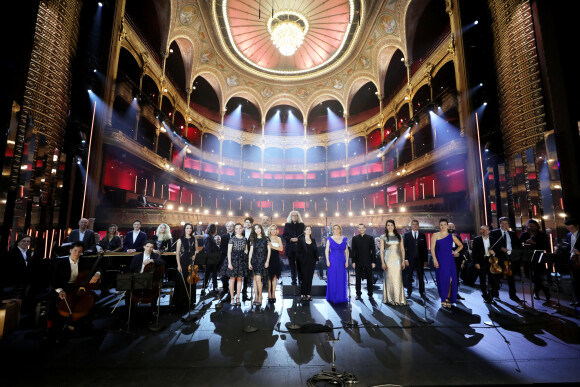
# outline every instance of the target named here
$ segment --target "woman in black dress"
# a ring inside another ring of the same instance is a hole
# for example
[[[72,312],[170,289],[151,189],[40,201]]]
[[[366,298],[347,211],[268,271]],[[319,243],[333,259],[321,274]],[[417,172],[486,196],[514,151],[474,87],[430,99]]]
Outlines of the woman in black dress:
[[[250,236],[250,249],[248,261],[249,269],[253,271],[254,276],[253,281],[255,296],[254,305],[262,305],[262,276],[266,276],[271,253],[271,249],[267,238],[261,225],[257,224],[253,226],[253,230]]]
[[[299,238],[298,243],[298,250],[297,257],[300,264],[299,266],[302,272],[301,293],[301,300],[306,301],[312,301],[311,292],[314,271],[318,258],[318,252],[315,239],[312,236],[312,226],[306,226],[304,229],[304,236]]]
[[[230,296],[233,301],[234,299],[234,281],[236,284],[236,293],[233,305],[241,305],[240,300],[240,295],[242,284],[242,278],[246,276],[248,272],[247,241],[243,234],[244,230],[243,226],[238,222],[235,226],[235,235],[230,238],[228,249],[228,264],[225,273],[230,279],[229,282]]]
[[[276,303],[276,295],[275,295],[278,279],[281,275],[281,265],[279,255],[283,250],[283,244],[281,239],[278,235],[278,227],[274,224],[269,227],[268,233],[270,250],[271,251],[268,269],[268,289],[269,297],[268,301],[271,303]]]
[[[116,224],[112,224],[108,227],[106,236],[101,240],[100,240],[98,244],[104,252],[118,252],[122,250],[122,242],[118,234],[118,228]]]
[[[193,225],[190,223],[185,223],[182,237],[177,241],[176,248],[176,255],[177,269],[179,273],[176,280],[175,293],[173,298],[173,302],[176,307],[181,307],[195,305],[196,295],[196,284],[186,284],[186,279],[188,275],[188,269],[191,264],[193,272],[192,255],[194,260],[197,250],[197,242],[193,234]],[[188,303],[189,288],[191,288],[191,293],[189,299],[191,304]]]

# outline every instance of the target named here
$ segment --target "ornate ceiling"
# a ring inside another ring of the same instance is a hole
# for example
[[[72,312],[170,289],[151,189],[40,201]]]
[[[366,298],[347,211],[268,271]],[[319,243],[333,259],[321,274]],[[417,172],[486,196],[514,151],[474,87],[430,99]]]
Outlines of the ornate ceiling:
[[[260,73],[278,76],[299,76],[327,70],[331,66],[341,62],[348,53],[360,30],[362,9],[363,5],[360,0],[334,0],[322,1],[300,0],[285,0],[272,3],[260,0],[217,0],[215,4],[214,16],[220,39],[228,54],[237,60],[240,64]],[[301,21],[305,33],[303,42],[293,54],[284,56],[275,45],[271,36],[273,22],[290,18]]]

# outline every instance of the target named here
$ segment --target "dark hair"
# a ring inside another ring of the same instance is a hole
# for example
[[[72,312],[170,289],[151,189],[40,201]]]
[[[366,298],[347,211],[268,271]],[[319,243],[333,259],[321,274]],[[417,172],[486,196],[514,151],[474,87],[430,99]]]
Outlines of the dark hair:
[[[364,223],[359,223],[358,226],[361,226],[366,227]]]
[[[182,236],[185,237],[186,235],[186,230],[187,226],[191,226],[192,230],[191,236],[193,237],[194,235],[195,230],[193,224],[191,223],[185,223],[183,227],[183,232]]]
[[[499,223],[501,223],[503,221],[507,221],[509,225],[509,218],[507,217],[500,217],[499,219]]]
[[[257,224],[253,225],[249,240],[252,245],[257,239],[257,234],[255,231],[255,227],[259,227],[261,231],[261,234],[262,238],[266,238],[266,236],[263,228],[260,224]]]
[[[415,222],[418,224],[419,224],[419,221],[417,219],[413,219],[411,222],[411,224]]]
[[[394,231],[394,234],[400,242],[401,238],[401,237],[397,230],[396,225],[394,220],[387,220],[385,226],[385,235],[388,240],[389,234],[388,229],[387,227],[388,223],[392,223],[394,228],[393,233]]]
[[[144,248],[147,244],[153,244],[155,248],[156,245],[156,242],[155,241],[151,239],[147,239],[143,244]]]
[[[140,222],[138,223],[142,224],[141,220],[137,219],[133,221],[133,225],[135,222]]]
[[[206,231],[207,234],[211,236],[212,235],[217,232],[217,226],[213,223],[209,225]]]
[[[83,242],[77,241],[79,242],[73,242],[70,247],[69,250],[71,250],[75,248],[76,247],[81,247],[83,250],[84,252],[84,248],[85,246]]]
[[[254,223],[254,219],[250,216],[249,216],[245,218],[244,221],[244,223],[247,219],[248,220],[253,224]]]
[[[32,242],[32,237],[26,234],[21,234],[19,235],[18,236],[16,240],[16,245],[26,238],[30,238]]]
[[[447,223],[448,224],[449,224],[448,220],[446,218],[442,218],[439,220],[439,224],[443,222]]]
[[[235,223],[234,228],[235,231],[235,227],[239,225],[241,228],[242,226],[242,231],[244,227],[241,223]],[[243,231],[242,234],[243,236]]]
[[[569,218],[563,223],[567,226],[573,225],[577,227],[579,226],[579,222],[575,219],[573,218]]]
[[[540,229],[540,226],[538,222],[534,219],[530,218],[526,223],[526,228],[529,228],[529,225],[533,223],[534,224],[536,224]]]

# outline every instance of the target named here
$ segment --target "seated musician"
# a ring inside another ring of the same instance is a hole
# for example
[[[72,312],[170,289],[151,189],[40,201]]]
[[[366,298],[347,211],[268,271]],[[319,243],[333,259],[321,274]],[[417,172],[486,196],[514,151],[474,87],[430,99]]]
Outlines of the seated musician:
[[[146,233],[141,230],[141,221],[136,219],[133,223],[133,231],[128,232],[125,236],[123,243],[123,251],[130,253],[140,252],[143,251],[143,244],[147,237]]]
[[[490,237],[490,229],[488,225],[481,225],[480,230],[481,236],[474,238],[472,254],[475,262],[475,268],[479,270],[480,285],[483,299],[487,303],[491,303],[492,299],[499,297],[499,275],[490,273],[490,268],[491,264],[489,260],[490,255],[496,255],[492,248],[496,241]],[[490,289],[488,293],[488,284]]]
[[[79,228],[71,231],[67,238],[67,242],[83,242],[84,248],[84,252],[88,254],[96,251],[96,239],[95,234],[93,230],[88,229],[89,221],[87,218],[81,218],[78,223]]]
[[[88,271],[91,276],[90,270],[95,271],[89,281],[89,284],[95,284],[100,280],[101,274],[97,266],[93,269],[95,263],[94,258],[82,257],[84,246],[84,242],[74,242],[70,248],[70,253],[69,257],[57,260],[54,268],[49,295],[47,329],[51,330],[58,315],[58,304],[61,300],[66,298],[67,294],[75,290],[77,286],[76,282],[80,272]],[[71,323],[69,323],[69,329],[73,330],[76,319],[72,319]]]
[[[33,252],[30,248],[32,238],[26,234],[18,235],[15,245],[6,253],[4,260],[4,266],[0,273],[0,293],[2,293],[2,298],[15,298],[23,300],[22,309],[28,311],[32,304],[34,293],[32,290],[34,283],[34,276],[39,274],[39,261],[33,256]]]
[[[153,264],[155,269],[156,268],[161,266],[165,266],[165,262],[160,255],[153,252],[156,246],[155,240],[146,240],[144,244],[144,251],[134,256],[130,265],[129,269],[130,273],[144,273],[144,272],[149,264]],[[154,316],[157,302],[158,298],[158,294],[153,290],[152,296],[151,307],[151,311]]]

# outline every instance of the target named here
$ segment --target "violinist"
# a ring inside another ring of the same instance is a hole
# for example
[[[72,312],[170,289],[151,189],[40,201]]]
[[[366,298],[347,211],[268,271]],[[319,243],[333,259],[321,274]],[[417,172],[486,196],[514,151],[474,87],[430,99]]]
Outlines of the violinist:
[[[495,256],[495,252],[491,248],[496,243],[496,239],[490,237],[490,229],[488,225],[482,225],[480,228],[480,236],[473,239],[473,250],[472,252],[475,263],[475,268],[479,271],[480,285],[483,299],[485,303],[490,303],[493,298],[499,298],[499,275],[490,273],[490,268],[491,264],[490,260]],[[488,292],[488,286],[489,284],[490,292]]]
[[[61,299],[66,299],[68,293],[73,292],[77,287],[76,281],[79,274],[85,271],[90,271],[93,267],[95,262],[92,258],[82,257],[85,243],[81,242],[73,242],[70,248],[70,253],[69,257],[60,259],[56,262],[51,283],[51,290],[49,293],[47,330],[51,330],[58,314],[57,311],[57,305]],[[89,284],[95,284],[99,282],[101,274],[97,267],[89,282]],[[73,319],[68,325],[70,330],[74,330],[76,319]]]
[[[194,235],[194,231],[193,224],[189,223],[185,223],[182,236],[177,240],[176,249],[176,259],[178,272],[176,278],[175,293],[173,299],[174,306],[178,309],[181,309],[190,306],[189,301],[190,299],[191,305],[195,304],[196,296],[196,284],[186,284],[186,280],[188,277],[188,272],[194,269],[193,262],[197,249],[197,240]],[[189,294],[189,289],[191,286],[191,294]]]
[[[501,228],[491,231],[490,236],[498,241],[495,251],[499,260],[499,264],[503,269],[506,261],[510,266],[511,262],[510,257],[513,249],[521,248],[518,244],[519,241],[515,232],[510,231],[510,223],[508,217],[501,217],[499,220]],[[515,284],[515,280],[513,275],[509,275],[507,278],[510,299],[518,303],[522,301],[517,295]],[[512,266],[512,272],[517,268],[513,267]]]
[[[533,219],[529,219],[526,225],[526,232],[522,233],[520,237],[520,243],[523,245],[524,249],[535,250],[541,250],[545,252],[550,251],[549,239],[546,233],[540,231],[540,225]],[[551,297],[550,291],[548,287],[543,284],[543,276],[546,272],[546,266],[544,262],[538,263],[531,262],[532,273],[531,277],[534,284],[534,295],[536,299],[540,299],[540,290],[544,293],[546,300],[549,301]]]

